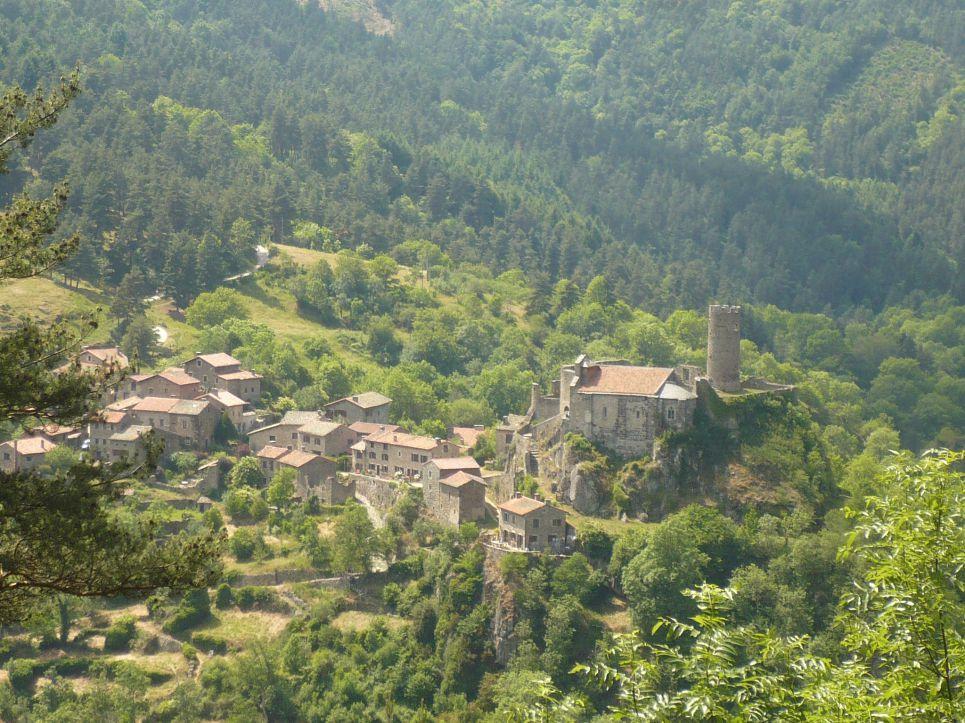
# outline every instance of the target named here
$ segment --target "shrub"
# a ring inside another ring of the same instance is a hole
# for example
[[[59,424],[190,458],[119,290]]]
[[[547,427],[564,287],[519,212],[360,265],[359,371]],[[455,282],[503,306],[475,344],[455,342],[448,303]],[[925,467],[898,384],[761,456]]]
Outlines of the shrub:
[[[163,630],[170,634],[181,632],[201,623],[210,617],[210,599],[206,589],[197,589],[189,591],[185,594],[174,613],[163,625]]]
[[[131,616],[123,616],[115,621],[107,631],[105,635],[104,648],[105,651],[119,651],[128,649],[129,645],[136,635],[136,630],[135,619]]]
[[[219,654],[223,654],[227,652],[227,641],[223,638],[210,632],[202,631],[194,633],[191,637],[191,644],[198,649],[207,652]]]
[[[257,536],[253,531],[246,529],[238,529],[232,536],[229,542],[229,546],[232,553],[238,561],[246,561],[251,559],[256,548],[257,542]]]
[[[246,611],[254,609],[266,611],[283,607],[280,599],[275,591],[266,587],[249,586],[240,588],[235,591],[235,601],[239,609]]]
[[[53,661],[45,667],[46,674],[55,673],[61,676],[75,676],[87,674],[90,669],[92,663],[92,659],[87,657],[65,657]]]
[[[198,657],[198,652],[196,648],[192,645],[188,643],[182,643],[181,651],[185,658],[190,661],[196,661]]]
[[[45,664],[41,661],[30,659],[14,659],[7,663],[6,668],[11,685],[15,691],[22,693],[26,693],[30,691],[35,679],[44,668]]]
[[[402,591],[401,587],[396,583],[388,583],[383,588],[381,594],[383,602],[387,608],[394,611],[398,604]]]
[[[233,593],[231,587],[226,583],[221,583],[216,591],[215,600],[215,606],[219,609],[226,609],[232,605],[234,601]]]

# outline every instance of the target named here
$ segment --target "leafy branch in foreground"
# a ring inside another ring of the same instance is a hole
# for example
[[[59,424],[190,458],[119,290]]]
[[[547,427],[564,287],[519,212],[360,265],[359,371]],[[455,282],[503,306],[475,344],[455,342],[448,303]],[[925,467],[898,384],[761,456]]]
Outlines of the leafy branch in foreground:
[[[963,712],[961,689],[965,648],[962,638],[965,598],[961,574],[965,564],[963,452],[931,451],[917,459],[909,454],[899,455],[878,481],[883,496],[870,498],[864,511],[849,511],[857,523],[841,554],[860,557],[862,573],[851,592],[842,598],[838,623],[845,632],[841,653],[832,659],[815,655],[808,636],[783,637],[753,625],[735,625],[732,613],[735,589],[706,585],[687,592],[699,609],[689,623],[666,618],[654,626],[652,633],[664,630],[670,640],[664,644],[648,642],[638,633],[615,636],[611,645],[591,662],[574,668],[611,696],[607,711],[613,719],[732,721],[961,720]],[[572,713],[557,712],[557,702],[568,700],[550,685],[524,717],[537,720],[572,720]]]
[[[154,522],[129,515],[116,504],[125,480],[150,470],[157,457],[155,449],[140,468],[124,464],[103,465],[81,462],[49,476],[32,471],[0,472],[0,625],[23,621],[38,598],[53,594],[92,596],[147,593],[158,587],[180,588],[208,586],[219,577],[219,538],[211,533],[164,537]],[[105,385],[119,380],[120,370],[112,367],[97,373],[84,372],[75,364],[58,368],[97,322],[89,315],[76,322],[43,327],[26,319],[0,339],[0,423],[35,424],[40,421],[67,424],[82,422],[89,418]],[[50,198],[37,200],[21,195],[0,212],[0,281],[38,276],[75,252],[79,239],[52,240],[59,214],[68,198],[66,186],[60,185]],[[80,90],[77,73],[63,80],[58,89],[29,96],[17,87],[0,94],[0,172],[4,172],[13,147],[26,148],[38,129],[49,127]]]

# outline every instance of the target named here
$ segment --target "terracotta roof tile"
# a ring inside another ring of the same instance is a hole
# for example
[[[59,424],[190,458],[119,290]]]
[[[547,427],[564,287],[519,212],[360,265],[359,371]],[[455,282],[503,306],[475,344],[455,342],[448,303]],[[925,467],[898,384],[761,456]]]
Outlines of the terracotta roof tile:
[[[349,429],[358,434],[366,436],[383,431],[393,432],[400,429],[399,425],[386,424],[382,424],[374,422],[368,422],[360,421],[349,425]]]
[[[170,412],[181,400],[176,398],[158,397],[146,397],[133,406],[134,411],[139,412]]]
[[[212,367],[219,368],[236,365],[240,365],[241,362],[230,355],[226,353],[214,353],[210,354],[199,355],[198,357]]]
[[[473,457],[454,457],[450,458],[437,458],[429,461],[428,464],[433,464],[441,470],[457,470],[480,469],[480,466]]]
[[[372,434],[365,441],[373,443],[385,443],[405,447],[424,450],[432,450],[439,446],[440,442],[433,438],[405,433],[397,431],[388,431]]]
[[[286,455],[290,451],[286,448],[272,445],[266,445],[256,453],[256,456],[267,459],[278,459]]]
[[[301,467],[318,459],[323,459],[320,455],[294,450],[289,452],[277,461],[288,466],[297,467]]]
[[[219,374],[217,378],[224,380],[247,380],[262,379],[263,376],[255,372],[248,370],[241,370],[238,371]]]
[[[329,403],[325,407],[329,407],[342,402],[347,402],[364,409],[372,408],[381,406],[391,403],[391,399],[377,392],[366,392],[342,398]]]
[[[155,375],[179,386],[184,386],[200,384],[199,380],[189,374],[184,370],[178,367],[170,367]]]
[[[651,396],[656,395],[662,386],[671,376],[674,370],[670,368],[628,366],[621,365],[594,365],[586,368],[577,388],[581,393],[594,393]]]
[[[485,429],[478,429],[474,427],[453,427],[453,436],[458,436],[467,447],[471,447],[475,445],[479,438],[485,433]]]
[[[499,509],[505,510],[520,515],[525,515],[542,508],[546,506],[546,502],[527,497],[521,496],[510,499],[498,505]]]
[[[448,477],[440,480],[440,483],[453,488],[461,488],[472,482],[477,482],[480,484],[485,484],[483,480],[478,476],[469,474],[463,471],[459,471]]]
[[[24,437],[10,442],[18,454],[25,455],[45,454],[58,446],[51,441],[43,437]]]

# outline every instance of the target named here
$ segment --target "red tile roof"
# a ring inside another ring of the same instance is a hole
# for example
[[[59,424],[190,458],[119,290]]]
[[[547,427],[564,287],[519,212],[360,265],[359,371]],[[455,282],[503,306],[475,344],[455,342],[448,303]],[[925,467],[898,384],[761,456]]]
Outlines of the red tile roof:
[[[424,450],[433,450],[442,443],[433,438],[410,434],[398,431],[391,431],[387,430],[369,436],[365,441],[373,443],[385,443],[405,447]]]
[[[277,461],[288,466],[297,467],[301,467],[318,459],[323,459],[320,455],[310,453],[296,450],[293,450]]]
[[[267,445],[255,454],[258,457],[269,459],[278,459],[286,455],[290,451],[286,448],[272,445]]]
[[[18,454],[23,455],[28,455],[45,454],[58,446],[51,441],[43,437],[24,437],[10,442]]]
[[[147,397],[132,407],[135,412],[168,412],[182,400],[168,397]]]
[[[449,471],[450,470],[463,470],[474,469],[479,470],[480,466],[473,457],[454,457],[452,458],[437,458],[429,461],[429,464],[434,464],[441,470]]]
[[[210,354],[199,355],[198,357],[212,367],[219,368],[236,365],[240,365],[241,362],[230,355],[226,353],[214,353]]]
[[[546,502],[527,497],[520,496],[511,499],[498,505],[499,509],[505,510],[520,515],[525,515],[542,508],[546,506]]]
[[[326,408],[343,402],[347,402],[364,409],[373,408],[385,405],[391,403],[391,399],[377,392],[366,392],[342,398],[326,404]]]
[[[105,364],[116,363],[122,367],[128,366],[129,362],[128,357],[117,347],[87,347],[82,350],[90,354]]]
[[[485,484],[483,480],[478,476],[469,474],[463,471],[459,471],[448,477],[440,480],[441,483],[454,488],[460,488],[472,482],[477,482],[480,484]]]
[[[617,365],[599,365],[587,367],[577,388],[580,392],[589,393],[654,396],[675,371],[671,368],[644,367]]]
[[[170,367],[157,374],[157,376],[177,385],[182,386],[200,384],[200,381],[179,367]]]
[[[453,436],[458,436],[467,447],[471,447],[475,445],[479,438],[485,433],[485,429],[478,429],[474,427],[453,427]]]
[[[382,424],[374,422],[368,422],[360,421],[349,425],[349,429],[358,434],[365,436],[377,433],[381,431],[393,432],[401,428],[397,425],[387,424]]]
[[[255,372],[247,370],[240,370],[240,371],[224,373],[218,375],[219,379],[228,380],[247,380],[262,379],[263,376]]]

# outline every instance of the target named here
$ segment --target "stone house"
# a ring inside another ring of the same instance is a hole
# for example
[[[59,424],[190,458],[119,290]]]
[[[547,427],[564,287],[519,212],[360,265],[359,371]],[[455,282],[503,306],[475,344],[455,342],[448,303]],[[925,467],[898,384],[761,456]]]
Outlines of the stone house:
[[[353,447],[353,468],[356,472],[377,477],[415,479],[429,460],[438,457],[449,457],[457,450],[456,445],[445,440],[410,434],[399,431],[385,431],[368,436]]]
[[[674,368],[632,366],[622,362],[592,362],[585,355],[578,358],[575,364],[562,367],[559,382],[553,382],[565,431],[578,432],[627,458],[653,454],[654,445],[658,437],[665,432],[685,429],[691,426],[697,403],[697,395],[685,387]]]
[[[253,430],[248,433],[248,442],[251,449],[259,449],[266,446],[278,446],[290,450],[296,449],[298,445],[298,430],[301,424],[280,422]]]
[[[196,399],[209,401],[219,413],[225,414],[239,432],[244,434],[254,422],[255,412],[246,412],[247,403],[230,392],[222,389],[212,389]]]
[[[190,400],[171,398],[147,397],[130,408],[129,412],[132,423],[144,425],[169,433],[180,440],[181,448],[209,449],[215,429],[220,417],[220,412],[208,400]]]
[[[219,375],[240,371],[242,367],[241,362],[227,353],[198,354],[184,363],[184,369],[200,380],[207,390],[215,387]]]
[[[106,409],[101,411],[96,417],[92,418],[88,425],[88,451],[95,458],[105,460],[110,459],[109,440],[112,436],[130,424],[130,415],[125,409],[114,409],[115,405],[111,405]],[[139,397],[128,401],[140,402]]]
[[[263,376],[250,370],[240,370],[218,375],[216,383],[218,388],[225,390],[253,405],[257,404],[260,400]]]
[[[251,404],[257,404],[260,399],[263,376],[252,371],[242,369],[242,363],[227,353],[214,353],[212,354],[198,354],[184,364],[184,368],[200,379],[205,390],[222,389]]]
[[[30,436],[35,436],[42,437],[53,443],[58,445],[63,444],[75,449],[79,449],[83,441],[86,437],[85,432],[81,427],[61,425],[54,423],[41,426],[30,429]]]
[[[486,486],[482,478],[476,475],[460,470],[440,479],[423,482],[424,502],[429,515],[440,522],[453,526],[458,526],[464,523],[485,519],[486,513],[485,497],[486,493]]]
[[[291,450],[281,447],[275,447],[270,445],[261,449],[256,455],[263,473],[268,481],[281,467],[289,467],[295,470],[296,474],[295,483],[296,495],[303,499],[307,499],[315,494],[316,487],[329,477],[336,477],[336,464],[334,460],[323,456],[297,450]]]
[[[353,440],[353,435],[347,426],[336,422],[319,420],[315,420],[307,423],[298,428],[300,450],[330,457],[337,457],[348,452]]]
[[[393,432],[402,428],[397,425],[389,424],[383,424],[372,422],[355,422],[347,426],[352,434],[351,446],[363,440],[370,435],[382,432]]]
[[[518,495],[498,505],[499,519],[499,541],[504,545],[524,551],[547,552],[561,554],[566,550],[568,531],[564,511],[557,508],[542,500],[522,496]]]
[[[470,427],[464,427],[456,426],[452,428],[451,438],[461,442],[464,447],[468,449],[473,447],[477,443],[479,439],[485,432],[485,427],[481,425]]]
[[[356,422],[372,422],[382,424],[388,424],[389,406],[392,400],[378,392],[366,392],[336,400],[325,405],[325,410],[329,417],[349,425]]]
[[[116,395],[119,400],[136,396],[145,397],[162,397],[184,399],[195,399],[203,393],[202,385],[199,380],[178,367],[171,367],[157,373],[139,374],[132,375],[123,380],[116,388]]]
[[[116,370],[127,369],[130,364],[128,357],[117,346],[85,346],[77,356],[75,360],[83,371],[92,371],[100,369],[107,369],[112,367]],[[68,363],[58,367],[55,371],[60,372],[65,371],[72,365]]]
[[[98,451],[99,458],[109,462],[120,462],[139,463],[145,460],[147,450],[142,442],[142,437],[151,432],[153,428],[145,425],[129,424],[124,427],[112,433]],[[170,448],[165,443],[165,449]]]
[[[43,437],[33,436],[7,441],[0,444],[0,472],[11,473],[34,470],[43,464],[47,454],[59,445]]]

